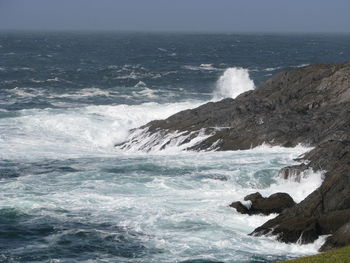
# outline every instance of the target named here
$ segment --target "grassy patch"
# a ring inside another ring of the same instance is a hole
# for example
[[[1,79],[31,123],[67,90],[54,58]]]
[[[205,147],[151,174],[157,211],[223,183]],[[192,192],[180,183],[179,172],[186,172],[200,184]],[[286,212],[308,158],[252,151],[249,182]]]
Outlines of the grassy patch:
[[[323,253],[313,256],[301,258],[288,261],[285,261],[285,263],[350,263],[350,246],[349,246],[338,249]]]

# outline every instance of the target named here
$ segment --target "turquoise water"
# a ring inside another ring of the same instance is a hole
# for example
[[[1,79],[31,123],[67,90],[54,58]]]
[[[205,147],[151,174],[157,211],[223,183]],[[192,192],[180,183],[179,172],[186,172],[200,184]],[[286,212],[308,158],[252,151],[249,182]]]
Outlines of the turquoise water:
[[[320,174],[311,174],[300,183],[282,181],[276,176],[280,168],[293,163],[293,159],[308,149],[300,146],[292,149],[264,146],[246,151],[226,152],[185,152],[175,144],[161,152],[157,147],[146,153],[137,147],[121,150],[113,146],[129,137],[129,131],[152,120],[165,118],[176,112],[198,106],[208,101],[230,96],[248,88],[255,88],[275,72],[317,62],[338,62],[350,59],[349,35],[214,35],[83,33],[0,33],[0,262],[251,262],[271,262],[281,259],[316,253],[321,241],[308,245],[291,245],[278,243],[271,237],[251,237],[246,234],[273,216],[244,216],[227,206],[233,201],[239,200],[251,192],[259,191],[266,196],[278,191],[289,192],[296,201],[300,201],[321,183]]]

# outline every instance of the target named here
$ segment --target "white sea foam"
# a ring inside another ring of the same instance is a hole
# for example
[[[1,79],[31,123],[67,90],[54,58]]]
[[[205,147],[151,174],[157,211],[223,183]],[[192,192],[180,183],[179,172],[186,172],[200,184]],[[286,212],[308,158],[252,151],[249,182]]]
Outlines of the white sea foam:
[[[21,116],[8,119],[0,119],[0,132],[4,141],[0,146],[0,155],[4,158],[15,158],[28,157],[39,158],[47,156],[55,157],[60,156],[74,156],[84,154],[88,155],[103,154],[110,154],[114,152],[113,144],[123,142],[128,135],[129,129],[135,128],[145,124],[152,120],[159,119],[163,119],[179,111],[199,106],[202,103],[198,101],[189,101],[185,102],[164,104],[152,103],[148,103],[137,105],[95,106],[90,106],[79,108],[34,110],[20,110]],[[17,93],[27,96],[27,94],[22,94],[22,91],[14,90]],[[89,90],[85,95],[91,95]]]
[[[138,238],[146,246],[167,252],[145,255],[146,261],[165,262],[170,258],[179,261],[193,258],[194,253],[205,258],[220,259],[226,261],[250,259],[250,254],[266,256],[300,256],[316,253],[322,242],[322,238],[313,244],[305,245],[279,243],[272,237],[252,237],[247,235],[257,227],[275,216],[243,215],[228,207],[230,203],[249,193],[257,191],[272,191],[271,186],[264,186],[269,180],[265,174],[256,175],[260,171],[274,168],[273,178],[276,178],[278,167],[291,163],[291,158],[299,155],[303,147],[289,148],[263,146],[256,149],[228,152],[186,153],[174,155],[129,155],[116,158],[98,159],[96,164],[89,159],[75,165],[77,169],[84,167],[83,171],[65,174],[59,172],[43,173],[32,176],[19,177],[15,180],[10,180],[0,186],[4,197],[0,202],[1,207],[14,207],[26,213],[55,218],[59,221],[94,225],[101,222],[141,234]],[[298,188],[309,184],[308,180],[298,184]],[[75,216],[86,214],[90,216]],[[20,193],[13,196],[13,192]],[[86,157],[84,152],[81,157]]]
[[[32,68],[28,67],[16,67],[12,68],[14,71],[36,71]]]
[[[266,68],[262,71],[266,71],[269,72],[277,70],[283,68],[281,67],[269,67],[271,68]]]
[[[152,99],[159,97],[156,93],[157,93],[157,90],[149,89],[150,88],[146,88],[140,91],[134,92],[133,91],[133,95],[137,97],[143,97],[154,98]]]
[[[235,98],[242,93],[250,90],[254,89],[254,82],[250,79],[248,70],[241,68],[228,68],[220,78],[217,82],[216,87],[213,94],[213,100],[219,100],[225,98]]]
[[[216,68],[212,65],[214,64],[204,63],[198,66],[188,65],[183,66],[184,69],[195,71],[219,71],[222,69]]]
[[[311,64],[305,63],[298,65],[292,67],[296,68],[299,68],[308,66]]]
[[[302,178],[300,182],[295,182],[282,179],[276,179],[277,182],[273,184],[268,188],[261,191],[262,195],[266,197],[274,193],[279,192],[284,192],[289,194],[293,198],[295,202],[299,203],[300,202],[317,188],[321,185],[323,178],[323,171],[318,171],[316,172],[309,172],[307,177]]]
[[[145,87],[148,86],[144,83],[146,82],[140,81],[133,87],[139,88],[141,87]]]
[[[15,88],[7,90],[11,93],[15,94],[16,96],[23,97],[34,97],[42,95],[42,92],[39,90],[24,88],[15,87]]]
[[[18,87],[8,90],[11,93],[17,95],[15,96],[24,97],[35,97],[40,96],[51,99],[60,98],[68,98],[77,99],[85,97],[107,96],[106,97],[110,96],[110,92],[108,91],[97,88],[87,88],[79,90],[74,92],[66,93],[58,93],[50,92],[49,96],[46,91],[48,90],[38,88],[34,89],[35,88],[21,88]],[[40,81],[32,79],[33,82],[47,82],[45,81]]]
[[[168,132],[160,131],[152,133],[148,132],[148,127],[143,129],[137,129],[132,132],[128,136],[127,141],[119,148],[124,151],[133,152],[137,152],[141,151],[154,153],[157,154],[175,154],[192,147],[204,140],[208,138],[211,134],[205,133],[205,130],[196,131],[192,132]]]
[[[73,98],[78,99],[84,97],[90,97],[103,96],[107,97],[110,96],[110,92],[108,91],[97,88],[86,88],[75,92],[70,93],[56,94],[52,93],[46,98]]]

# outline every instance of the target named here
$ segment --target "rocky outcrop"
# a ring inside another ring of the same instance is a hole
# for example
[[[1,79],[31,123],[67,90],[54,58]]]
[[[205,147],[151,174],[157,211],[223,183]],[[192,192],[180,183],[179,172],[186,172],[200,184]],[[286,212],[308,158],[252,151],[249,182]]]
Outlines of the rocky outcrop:
[[[307,243],[312,242],[320,235],[335,233],[339,228],[350,221],[350,62],[340,64],[331,64],[313,65],[279,73],[270,79],[257,89],[243,93],[235,99],[225,99],[219,102],[211,102],[194,109],[180,112],[164,120],[153,121],[139,129],[143,134],[155,138],[150,145],[143,144],[141,149],[146,150],[156,146],[161,149],[173,144],[175,139],[179,145],[188,145],[187,150],[237,150],[248,149],[265,143],[290,147],[303,144],[315,147],[298,160],[305,164],[286,168],[280,172],[280,176],[299,180],[302,173],[308,169],[325,171],[325,178],[321,186],[301,202],[295,206],[285,209],[276,217],[254,230],[253,235],[276,235],[278,239],[284,242],[296,242]],[[126,148],[136,140],[133,136],[129,141],[122,144],[120,148]],[[236,209],[245,210],[238,203]],[[203,139],[195,141],[199,136]]]
[[[164,120],[155,120],[140,128],[150,136],[154,136],[153,142],[149,145],[142,145],[142,151],[158,146],[160,150],[172,144],[174,140],[179,140],[178,136],[167,136],[171,134],[180,134],[188,139],[180,140],[180,144],[185,144],[197,137],[207,135],[206,139],[200,141],[188,147],[189,150],[206,150],[210,149],[223,150],[231,150],[248,149],[266,143],[290,147],[300,144],[316,145],[321,142],[329,140],[350,140],[349,127],[350,80],[349,76],[350,68],[350,63],[322,65],[315,65],[297,69],[287,72],[281,72],[270,79],[259,88],[243,93],[235,99],[225,99],[219,102],[210,102],[194,109],[180,112]],[[126,147],[130,145],[126,142],[119,147]],[[130,143],[135,139],[131,137]]]
[[[334,234],[327,238],[326,242],[323,245],[320,250],[321,252],[327,251],[332,249],[341,247],[345,246],[350,245],[350,222],[349,222],[337,230]]]
[[[284,209],[289,208],[295,205],[294,201],[288,194],[284,193],[277,193],[273,194],[266,198],[262,197],[262,196],[258,191],[257,193],[251,194],[245,197],[243,201],[248,201],[248,205],[244,205],[240,202],[235,202],[230,205],[230,207],[235,208],[239,212],[243,214],[250,214],[248,215],[259,214],[268,215],[274,213],[281,213]]]

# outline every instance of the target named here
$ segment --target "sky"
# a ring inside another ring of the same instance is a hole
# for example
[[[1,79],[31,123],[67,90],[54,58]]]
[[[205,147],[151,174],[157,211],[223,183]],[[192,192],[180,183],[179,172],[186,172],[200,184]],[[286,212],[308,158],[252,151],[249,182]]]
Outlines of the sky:
[[[0,30],[95,30],[118,31],[199,31],[248,32],[350,32],[350,0],[0,0]]]

